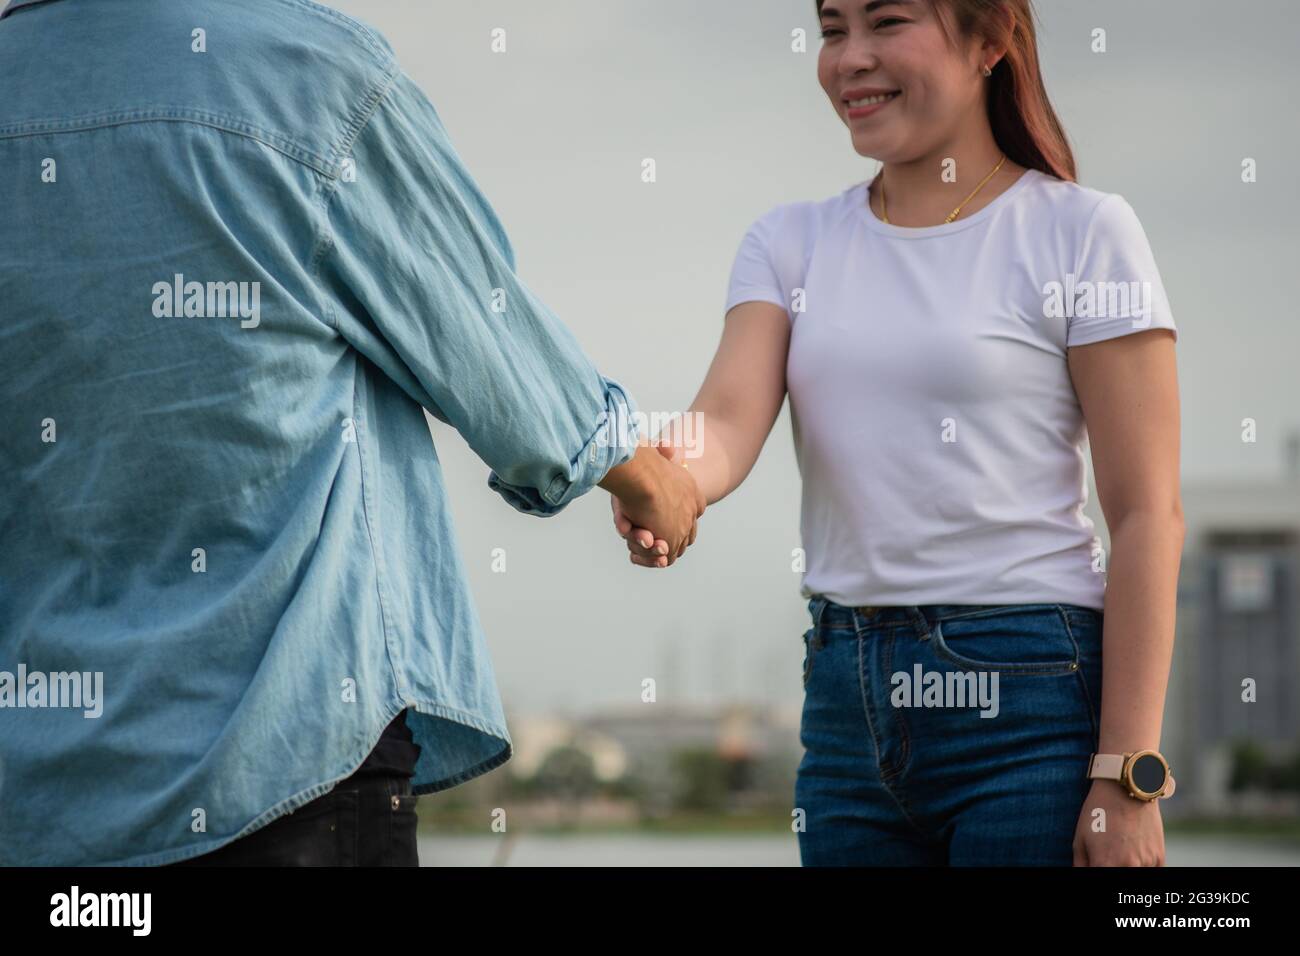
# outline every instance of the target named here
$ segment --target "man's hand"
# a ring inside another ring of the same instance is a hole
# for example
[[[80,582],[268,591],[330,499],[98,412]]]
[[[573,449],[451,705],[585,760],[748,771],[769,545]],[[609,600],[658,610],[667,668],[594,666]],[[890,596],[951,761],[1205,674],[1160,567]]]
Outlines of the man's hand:
[[[655,528],[654,518],[644,514],[626,500],[612,494],[611,502],[616,530],[627,542],[632,563],[648,567],[668,567],[695,541],[698,528],[697,520],[704,512],[707,502],[687,468],[683,467],[684,449],[665,444],[655,446],[664,460],[671,464],[672,483],[688,491],[695,510],[688,538],[676,549],[662,536],[658,536],[649,529]]]

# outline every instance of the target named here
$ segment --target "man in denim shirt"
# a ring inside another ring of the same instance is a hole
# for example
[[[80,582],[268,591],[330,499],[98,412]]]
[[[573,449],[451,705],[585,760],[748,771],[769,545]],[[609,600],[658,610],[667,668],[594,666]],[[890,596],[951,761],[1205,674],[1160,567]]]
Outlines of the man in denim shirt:
[[[388,43],[370,28],[306,0],[12,0],[0,16],[0,577],[0,865],[165,864],[201,857],[249,862],[413,862],[413,795],[455,786],[505,762],[511,745],[484,640],[459,556],[439,466],[422,408],[455,427],[490,468],[488,484],[520,512],[551,516],[597,484],[617,495],[630,519],[666,540],[668,564],[691,542],[705,503],[685,469],[674,467],[637,433],[631,397],[593,367],[571,334],[520,281],[503,227],[459,160],[433,107],[400,70]],[[400,832],[401,847],[376,843]]]

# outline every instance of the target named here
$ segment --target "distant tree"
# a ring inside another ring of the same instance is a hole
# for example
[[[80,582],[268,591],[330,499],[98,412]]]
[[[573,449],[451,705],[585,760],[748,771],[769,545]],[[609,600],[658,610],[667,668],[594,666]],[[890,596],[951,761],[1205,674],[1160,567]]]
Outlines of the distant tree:
[[[1232,765],[1229,782],[1229,789],[1234,792],[1248,789],[1275,791],[1300,789],[1300,752],[1284,763],[1275,763],[1264,748],[1254,742],[1242,740],[1235,744],[1232,751]]]
[[[597,792],[599,785],[592,757],[584,751],[570,744],[553,749],[542,761],[532,781],[531,790],[538,796],[555,797],[576,803],[591,797]]]
[[[1300,744],[1289,760],[1281,769],[1279,789],[1291,792],[1300,792]]]
[[[681,809],[699,811],[718,811],[726,808],[729,779],[732,773],[731,764],[711,749],[687,749],[674,754],[673,765],[678,785],[676,805]]]

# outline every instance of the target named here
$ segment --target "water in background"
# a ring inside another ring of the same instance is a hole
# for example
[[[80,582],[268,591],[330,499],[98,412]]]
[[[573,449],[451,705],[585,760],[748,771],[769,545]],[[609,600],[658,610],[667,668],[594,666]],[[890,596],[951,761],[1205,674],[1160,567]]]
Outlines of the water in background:
[[[794,836],[689,837],[679,836],[500,836],[488,837],[472,836],[420,837],[421,866],[617,866],[640,867],[663,866],[799,866],[799,853]],[[1245,836],[1166,836],[1167,866],[1300,866],[1300,846]]]

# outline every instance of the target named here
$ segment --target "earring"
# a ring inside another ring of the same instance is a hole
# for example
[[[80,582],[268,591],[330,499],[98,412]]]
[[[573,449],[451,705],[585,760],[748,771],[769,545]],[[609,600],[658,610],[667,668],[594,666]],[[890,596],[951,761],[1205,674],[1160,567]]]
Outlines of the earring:
[[[984,77],[990,77],[992,74],[992,69],[987,65],[982,66],[982,73]]]

